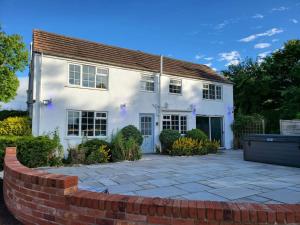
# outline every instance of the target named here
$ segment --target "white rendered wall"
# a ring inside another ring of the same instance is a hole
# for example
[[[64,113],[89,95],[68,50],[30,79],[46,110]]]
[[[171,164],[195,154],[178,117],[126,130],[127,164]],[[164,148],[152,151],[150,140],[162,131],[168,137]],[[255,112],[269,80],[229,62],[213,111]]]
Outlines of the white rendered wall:
[[[34,86],[35,90],[33,95],[36,100],[33,107],[33,135],[39,135],[51,132],[58,128],[60,133],[61,140],[66,150],[68,146],[73,146],[82,142],[82,137],[69,137],[66,135],[67,121],[67,109],[80,110],[103,111],[108,112],[108,139],[119,129],[127,125],[132,124],[139,128],[139,113],[151,113],[155,115],[155,123],[158,119],[154,105],[158,105],[158,96],[157,91],[153,93],[140,91],[140,86],[141,74],[154,74],[150,72],[144,72],[136,70],[83,62],[43,55],[41,61],[40,57],[35,57],[35,77]],[[232,84],[223,84],[223,101],[202,100],[202,86],[205,81],[187,78],[182,78],[182,95],[174,95],[168,93],[169,81],[170,76],[165,75],[161,77],[162,91],[162,97],[161,102],[163,107],[168,102],[168,110],[173,110],[177,113],[188,116],[188,129],[195,128],[196,124],[195,117],[191,111],[191,104],[196,105],[196,113],[200,115],[215,115],[224,117],[225,148],[231,148],[233,137],[230,125],[233,119],[231,113],[228,113],[228,108],[233,106]],[[68,63],[102,66],[109,69],[109,86],[108,90],[72,87],[68,85]],[[44,106],[38,102],[52,98],[52,106]],[[127,111],[126,115],[121,115],[120,110],[120,104],[126,104]],[[157,125],[155,125],[155,143],[158,143],[159,130]],[[41,71],[41,80],[39,80],[39,71]],[[41,81],[41,91],[39,91],[39,84]],[[158,81],[158,74],[156,74],[157,79]]]

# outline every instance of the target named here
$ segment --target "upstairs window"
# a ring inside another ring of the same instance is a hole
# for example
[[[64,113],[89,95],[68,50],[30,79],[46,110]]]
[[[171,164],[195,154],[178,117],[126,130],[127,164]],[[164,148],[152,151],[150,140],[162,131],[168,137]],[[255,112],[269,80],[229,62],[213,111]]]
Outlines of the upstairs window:
[[[170,78],[169,89],[169,93],[177,94],[181,94],[182,92],[182,82],[181,80],[171,79]]]
[[[81,69],[80,65],[69,64],[69,84],[76,85],[80,85],[81,75]]]
[[[97,67],[96,80],[96,88],[107,89],[108,89],[108,69],[98,68]]]
[[[85,87],[89,87],[94,88],[95,86],[95,68],[96,67],[92,66],[83,65],[82,69],[83,73],[82,78],[82,86]]]
[[[155,76],[151,75],[142,75],[141,80],[141,90],[143,91],[154,92],[155,90]]]
[[[185,134],[186,134],[187,130],[187,118],[186,116],[172,115],[163,115],[163,122],[162,120],[163,126],[163,130],[168,129],[176,130],[180,132],[178,133]]]
[[[69,64],[69,84],[84,87],[93,88],[104,89],[108,89],[108,82],[109,70],[104,68],[101,68],[93,66],[85,65],[81,65]]]
[[[210,84],[203,84],[203,99],[220,100],[222,99],[222,86],[218,85]]]

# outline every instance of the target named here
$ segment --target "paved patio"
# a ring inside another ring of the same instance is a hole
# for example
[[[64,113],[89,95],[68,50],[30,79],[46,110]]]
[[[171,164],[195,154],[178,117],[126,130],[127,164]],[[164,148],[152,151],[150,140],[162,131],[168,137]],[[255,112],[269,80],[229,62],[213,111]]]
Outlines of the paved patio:
[[[241,201],[267,203],[300,203],[300,168],[296,168],[272,165],[243,161],[242,151],[225,151],[219,154],[213,155],[186,157],[173,157],[157,155],[144,155],[142,160],[134,162],[125,162],[85,166],[54,168],[47,168],[49,172],[66,174],[79,176],[79,188],[89,190],[100,192],[107,188],[112,193],[158,197],[200,200],[235,201]]]

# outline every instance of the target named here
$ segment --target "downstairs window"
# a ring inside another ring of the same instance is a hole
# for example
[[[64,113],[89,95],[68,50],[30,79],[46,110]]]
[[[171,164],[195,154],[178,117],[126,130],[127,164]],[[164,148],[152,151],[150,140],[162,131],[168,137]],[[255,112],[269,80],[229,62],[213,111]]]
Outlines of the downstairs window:
[[[163,122],[162,120],[163,126],[163,130],[168,129],[176,130],[180,132],[178,133],[185,134],[186,134],[187,130],[187,116],[173,115],[163,115]]]
[[[82,111],[78,111],[70,110],[67,113],[68,118],[67,135],[70,136],[78,136],[99,137],[103,137],[107,136],[107,112]]]

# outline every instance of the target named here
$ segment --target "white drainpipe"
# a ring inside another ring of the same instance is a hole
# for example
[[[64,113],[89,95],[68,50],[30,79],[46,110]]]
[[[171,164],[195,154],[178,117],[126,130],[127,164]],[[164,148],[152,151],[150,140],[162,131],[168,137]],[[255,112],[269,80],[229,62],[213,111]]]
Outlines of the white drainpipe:
[[[38,123],[37,132],[39,136],[40,134],[41,118],[42,109],[40,108],[42,107],[41,100],[42,78],[42,71],[43,57],[43,53],[41,53],[40,58],[40,69],[39,78],[38,89],[39,89],[38,91],[38,95],[36,100],[36,104],[38,104],[38,116],[37,125]]]
[[[162,113],[161,106],[161,77],[163,73],[163,55],[161,55],[160,60],[160,70],[159,77],[158,94],[158,99],[159,97],[158,106],[158,121],[159,135],[162,129],[161,128],[161,111]],[[161,150],[161,145],[160,148]]]

